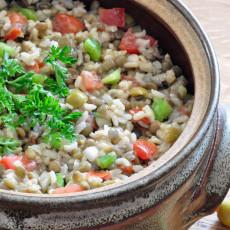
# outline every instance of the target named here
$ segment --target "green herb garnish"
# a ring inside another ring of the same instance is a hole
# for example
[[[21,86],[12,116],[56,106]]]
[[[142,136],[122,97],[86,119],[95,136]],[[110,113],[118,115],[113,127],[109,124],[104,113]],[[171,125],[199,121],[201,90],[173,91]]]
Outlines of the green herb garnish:
[[[38,124],[44,127],[45,131],[44,132],[44,140],[49,143],[55,148],[60,148],[62,140],[65,139],[73,142],[76,137],[74,125],[73,121],[80,117],[82,113],[80,112],[71,113],[67,110],[63,109],[60,105],[58,100],[51,95],[39,85],[34,85],[33,89],[26,95],[25,100],[21,103],[20,114],[19,119],[24,123],[28,123],[32,129]]]
[[[152,105],[152,110],[153,110],[155,115],[155,119],[161,122],[162,122],[167,119],[168,119],[168,118],[171,114],[173,111],[173,109],[169,103],[166,99],[159,98],[155,98],[157,99],[154,99],[154,101]]]
[[[68,87],[67,87],[65,82],[68,76],[68,69],[62,65],[72,65],[76,63],[77,59],[71,56],[71,48],[66,46],[63,48],[52,46],[48,55],[45,59],[44,62],[48,64],[52,65],[53,69],[55,73],[56,81],[57,87],[58,85],[59,90],[58,92],[55,90],[51,92],[57,93],[61,97],[66,97],[68,94]],[[48,87],[49,89],[53,89],[53,87],[54,83],[49,81],[48,82],[49,86]]]
[[[17,127],[29,127],[32,129],[39,124],[43,131],[41,137],[54,148],[60,148],[63,141],[73,142],[76,138],[74,125],[74,121],[80,117],[82,113],[78,112],[71,113],[71,111],[61,107],[59,100],[55,98],[51,92],[53,90],[47,91],[44,87],[50,87],[54,89],[56,85],[56,91],[59,95],[68,94],[68,89],[64,81],[66,77],[67,69],[61,66],[58,60],[62,61],[66,64],[70,64],[75,62],[74,58],[68,56],[70,49],[66,47],[62,49],[56,48],[51,48],[52,51],[47,61],[53,65],[56,69],[56,81],[53,80],[43,75],[39,75],[32,72],[26,72],[22,65],[14,59],[10,59],[8,55],[5,52],[3,61],[0,70],[0,121],[3,126],[16,128]],[[64,87],[58,85],[63,83]],[[3,147],[0,146],[3,151],[5,151]],[[46,83],[50,83],[47,86]]]
[[[0,136],[0,156],[4,156],[2,155],[7,154],[14,152],[20,145],[20,141],[16,140],[12,138],[8,138],[6,137]]]
[[[56,173],[56,182],[59,187],[64,187],[65,183],[63,174],[61,173]]]

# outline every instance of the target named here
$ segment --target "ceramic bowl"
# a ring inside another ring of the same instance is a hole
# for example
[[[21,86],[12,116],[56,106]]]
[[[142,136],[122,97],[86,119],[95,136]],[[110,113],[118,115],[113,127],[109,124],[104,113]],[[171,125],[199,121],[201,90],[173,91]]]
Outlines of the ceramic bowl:
[[[193,112],[186,128],[178,140],[167,153],[142,171],[129,179],[124,183],[75,194],[55,195],[38,195],[18,193],[0,190],[0,225],[2,229],[65,230],[85,230],[89,229],[116,230],[126,229],[131,230],[171,230],[186,229],[198,219],[212,212],[223,199],[230,187],[230,125],[229,121],[230,111],[227,106],[218,106],[219,90],[219,75],[217,61],[211,45],[206,35],[195,18],[179,0],[99,0],[103,7],[124,7],[146,30],[160,41],[160,46],[166,51],[170,53],[175,63],[181,66],[190,83],[190,89],[195,95],[195,100]],[[85,5],[91,4],[91,0],[84,0]]]

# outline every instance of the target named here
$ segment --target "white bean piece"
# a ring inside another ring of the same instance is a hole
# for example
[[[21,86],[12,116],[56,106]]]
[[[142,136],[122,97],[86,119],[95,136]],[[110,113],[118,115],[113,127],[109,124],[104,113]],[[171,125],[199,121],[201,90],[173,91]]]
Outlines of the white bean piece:
[[[98,157],[99,153],[99,149],[98,151],[97,147],[93,146],[91,147],[89,147],[84,150],[83,153],[90,162],[94,162]]]

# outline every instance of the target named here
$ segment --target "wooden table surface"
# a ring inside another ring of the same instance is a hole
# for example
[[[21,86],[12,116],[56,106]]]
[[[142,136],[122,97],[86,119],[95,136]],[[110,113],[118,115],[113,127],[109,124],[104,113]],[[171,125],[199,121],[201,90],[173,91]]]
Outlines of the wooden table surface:
[[[230,0],[182,0],[190,9],[199,20],[201,24],[204,28],[210,38],[211,42],[212,42],[216,52],[220,66],[221,80],[221,102],[230,103]],[[225,230],[230,229],[222,226],[219,222],[217,218],[216,213],[199,221],[189,230]],[[227,197],[230,199],[230,192]]]

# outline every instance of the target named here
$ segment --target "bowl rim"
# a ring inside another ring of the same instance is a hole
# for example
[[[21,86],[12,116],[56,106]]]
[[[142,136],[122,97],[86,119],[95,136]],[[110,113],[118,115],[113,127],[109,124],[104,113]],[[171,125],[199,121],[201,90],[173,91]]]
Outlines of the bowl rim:
[[[90,193],[84,194],[84,192],[80,194],[74,193],[62,195],[36,194],[30,194],[18,192],[13,192],[6,190],[0,189],[0,200],[7,202],[14,202],[15,204],[28,203],[26,204],[47,205],[54,208],[54,204],[60,206],[67,203],[66,197],[68,199],[68,203],[85,203],[97,200],[98,203],[99,199],[103,201],[107,198],[118,197],[122,194],[134,191],[138,188],[144,187],[150,183],[159,179],[167,174],[179,164],[185,160],[196,147],[208,129],[213,119],[218,105],[220,90],[220,81],[219,68],[215,53],[211,43],[206,33],[196,18],[186,5],[179,0],[168,0],[184,17],[199,37],[207,56],[207,60],[210,68],[211,82],[211,96],[209,100],[209,104],[204,117],[203,121],[197,129],[195,137],[189,141],[185,147],[180,151],[177,154],[171,161],[167,161],[163,166],[144,176],[144,180],[135,180],[128,183],[121,184],[110,189],[106,189],[102,191],[97,191]],[[134,0],[137,5],[141,5],[138,0]]]

